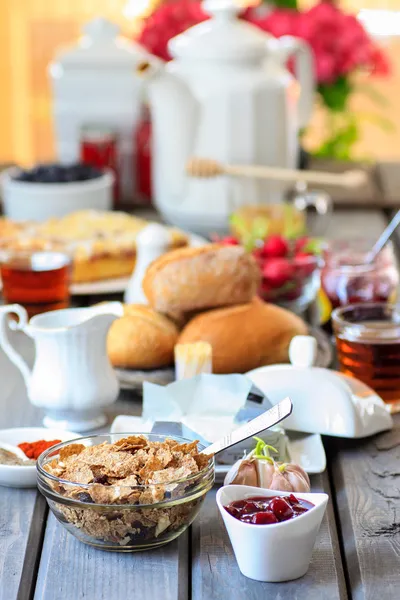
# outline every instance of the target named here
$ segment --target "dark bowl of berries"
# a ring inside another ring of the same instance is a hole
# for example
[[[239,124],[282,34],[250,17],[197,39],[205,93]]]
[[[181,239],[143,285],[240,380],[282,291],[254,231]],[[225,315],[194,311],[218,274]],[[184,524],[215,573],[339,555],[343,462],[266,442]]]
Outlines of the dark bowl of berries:
[[[61,217],[74,211],[90,209],[97,210],[110,210],[112,206],[112,198],[114,177],[111,171],[105,171],[84,163],[66,165],[58,164],[46,164],[38,165],[30,169],[15,167],[5,170],[1,175],[2,196],[4,214],[9,218],[15,221],[41,221],[53,217]]]
[[[228,533],[239,568],[243,575],[252,579],[269,582],[281,582],[296,579],[303,576],[308,570],[319,529],[327,506],[328,496],[323,493],[291,493],[240,485],[227,485],[217,491],[217,504]]]
[[[259,292],[260,297],[265,301],[277,304],[298,313],[303,312],[315,299],[320,286],[320,273],[323,265],[322,252],[322,245],[320,240],[306,236],[299,237],[295,239],[282,235],[267,235],[263,237],[252,238],[243,240],[233,236],[226,237],[221,241],[226,244],[243,244],[253,255],[259,264],[262,275],[262,280]]]

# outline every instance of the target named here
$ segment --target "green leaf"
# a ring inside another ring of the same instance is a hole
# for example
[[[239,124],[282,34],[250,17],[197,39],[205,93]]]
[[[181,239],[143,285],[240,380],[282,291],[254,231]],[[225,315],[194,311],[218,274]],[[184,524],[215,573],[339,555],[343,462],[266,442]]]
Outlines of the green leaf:
[[[263,240],[267,237],[269,228],[269,221],[267,217],[260,216],[255,218],[253,222],[252,231],[252,236],[257,240]]]
[[[297,0],[262,0],[264,3],[276,6],[276,7],[280,8],[297,9],[298,5]]]
[[[318,84],[318,91],[325,106],[332,111],[339,112],[346,110],[348,101],[350,96],[353,91],[353,87],[348,78],[344,77],[339,77],[335,83],[329,84]]]
[[[352,148],[359,139],[359,127],[356,118],[351,114],[346,114],[347,122],[344,123],[336,128],[331,134],[314,154],[317,156],[334,158],[342,160],[351,160]]]
[[[246,234],[247,230],[247,228],[245,220],[236,213],[234,213],[230,215],[229,220],[230,224],[236,229],[240,236]]]
[[[323,240],[319,238],[313,238],[315,239],[310,239],[305,245],[302,250],[303,251],[307,253],[311,253],[316,256],[318,256],[322,254],[323,250],[322,246],[323,244]]]

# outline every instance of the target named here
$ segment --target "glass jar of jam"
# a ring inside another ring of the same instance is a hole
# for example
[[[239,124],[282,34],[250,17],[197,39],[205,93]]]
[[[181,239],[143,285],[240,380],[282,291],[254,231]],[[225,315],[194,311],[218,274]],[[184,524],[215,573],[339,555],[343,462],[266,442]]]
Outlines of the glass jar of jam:
[[[111,127],[100,125],[86,125],[81,129],[80,142],[80,157],[82,162],[96,167],[100,169],[110,169],[113,173],[115,178],[114,187],[114,208],[119,207],[119,199],[120,186],[118,162],[118,138],[116,130]]]
[[[321,284],[325,302],[330,308],[324,313],[328,316],[332,310],[338,307],[359,303],[392,302],[396,300],[397,287],[399,283],[399,277],[392,245],[388,244],[378,255],[372,264],[366,264],[366,257],[373,245],[373,241],[367,240],[356,240],[352,241],[335,241],[327,245],[325,252],[325,264],[321,274]]]

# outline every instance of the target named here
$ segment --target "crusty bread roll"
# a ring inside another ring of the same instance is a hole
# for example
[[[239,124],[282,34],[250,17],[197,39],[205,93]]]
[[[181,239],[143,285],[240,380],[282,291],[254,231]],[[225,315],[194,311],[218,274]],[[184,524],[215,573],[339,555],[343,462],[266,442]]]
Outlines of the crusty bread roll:
[[[144,292],[151,306],[157,311],[168,315],[176,320],[181,321],[184,315],[196,311],[218,307],[245,303],[250,301],[256,293],[260,282],[260,271],[255,259],[240,246],[229,246],[218,244],[212,244],[201,247],[193,248],[183,248],[169,252],[154,261],[149,267],[146,273],[142,284]]]
[[[208,311],[197,316],[186,325],[178,339],[179,345],[201,341],[209,342],[212,346],[213,366],[213,373],[243,373],[258,367],[271,364],[288,362],[288,350],[291,339],[296,335],[302,335],[307,334],[307,326],[299,317],[284,309],[255,298],[252,302],[238,306]]]
[[[136,369],[153,369],[173,365],[174,361],[174,349],[178,336],[178,331],[175,325],[163,315],[159,314],[149,307],[142,305],[124,305],[124,316],[113,323],[109,331],[107,341],[107,349],[110,360],[114,367]]]

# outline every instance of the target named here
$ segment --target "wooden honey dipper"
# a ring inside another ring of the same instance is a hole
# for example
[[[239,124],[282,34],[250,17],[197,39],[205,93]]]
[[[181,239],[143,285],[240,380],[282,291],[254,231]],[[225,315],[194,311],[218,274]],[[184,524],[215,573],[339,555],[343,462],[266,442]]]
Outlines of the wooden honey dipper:
[[[308,184],[327,185],[348,188],[357,188],[363,185],[367,182],[367,177],[365,172],[361,170],[349,170],[341,174],[325,172],[281,168],[264,166],[248,165],[224,165],[216,160],[197,158],[191,158],[186,165],[186,171],[189,176],[201,178],[207,178],[216,177],[222,175],[227,175],[239,177],[249,177],[297,183],[302,182]]]

